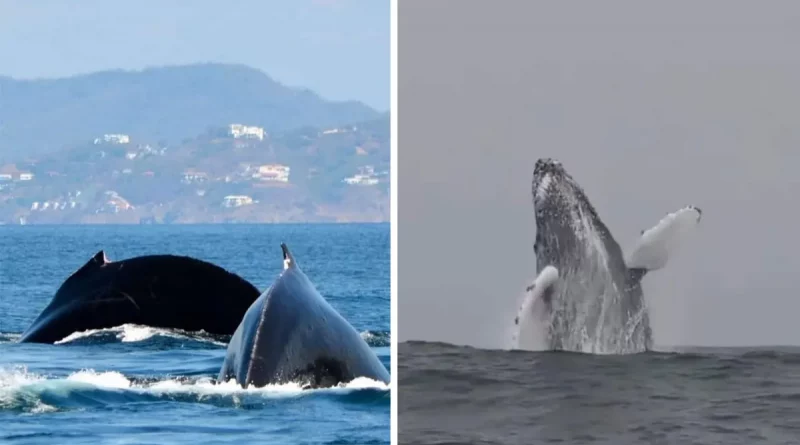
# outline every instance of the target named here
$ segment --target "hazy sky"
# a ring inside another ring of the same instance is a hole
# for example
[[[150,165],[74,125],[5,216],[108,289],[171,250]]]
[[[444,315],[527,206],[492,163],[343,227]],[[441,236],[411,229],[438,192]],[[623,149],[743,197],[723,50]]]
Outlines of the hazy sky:
[[[657,344],[731,345],[800,344],[800,296],[798,292],[800,201],[800,6],[795,2],[618,2],[614,1],[573,3],[520,1],[461,1],[399,3],[399,251],[399,340],[422,339],[500,348],[525,287],[536,276],[532,247],[535,230],[530,191],[534,161],[540,157],[558,157],[581,185],[624,250],[631,247],[641,229],[651,227],[665,214],[689,203],[705,210],[699,229],[665,269],[646,276],[644,283]]]
[[[236,0],[232,1],[186,0],[147,0],[125,1],[89,0],[74,1],[52,0],[0,0],[0,74],[19,78],[57,77],[108,69],[139,69],[150,66],[208,62],[242,63],[259,69],[285,84],[307,87],[330,99],[344,100],[359,99],[382,112],[389,109],[390,89],[390,2],[381,0]]]

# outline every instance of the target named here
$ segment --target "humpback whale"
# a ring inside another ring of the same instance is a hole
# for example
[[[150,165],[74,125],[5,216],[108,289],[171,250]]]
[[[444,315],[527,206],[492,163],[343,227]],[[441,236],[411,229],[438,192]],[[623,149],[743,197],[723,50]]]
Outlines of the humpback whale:
[[[74,332],[111,327],[132,323],[156,327],[175,328],[191,331],[204,330],[212,334],[232,335],[249,306],[259,297],[259,291],[248,281],[213,264],[189,257],[166,255],[141,256],[114,262],[109,260],[101,249],[84,265],[67,278],[48,305],[21,336],[20,342],[54,343]]]
[[[538,275],[518,310],[512,342],[518,348],[522,324],[539,322],[544,328],[545,341],[550,349],[603,354],[616,354],[642,352],[652,348],[652,337],[647,306],[642,291],[641,280],[649,272],[663,268],[682,235],[700,222],[702,209],[689,205],[667,215],[653,227],[640,233],[640,238],[627,258],[589,201],[584,191],[557,160],[542,158],[535,163],[532,188],[536,225],[535,252]]]
[[[360,335],[320,294],[296,262],[286,245],[281,243],[284,269],[274,283],[250,306],[228,345],[225,359],[217,380],[221,382],[233,379],[242,387],[291,382],[298,382],[309,388],[334,386],[358,377],[366,377],[387,383],[391,380],[388,371]]]

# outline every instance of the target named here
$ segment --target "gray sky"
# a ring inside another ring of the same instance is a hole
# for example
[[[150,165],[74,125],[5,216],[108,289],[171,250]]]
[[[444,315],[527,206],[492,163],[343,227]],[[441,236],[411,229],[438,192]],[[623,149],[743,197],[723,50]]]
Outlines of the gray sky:
[[[358,99],[382,112],[390,108],[390,9],[388,0],[236,0],[232,1],[188,0],[147,0],[125,1],[89,0],[73,1],[51,0],[0,0],[0,74],[20,78],[57,77],[108,69],[137,69],[153,66],[208,62],[242,63],[261,70],[285,84],[307,87],[330,99],[343,100]]]
[[[579,11],[572,3],[521,1],[463,1],[409,2],[399,3],[399,142],[399,340],[420,339],[500,348],[523,291],[535,276],[534,223],[530,192],[533,164],[538,157],[557,157],[583,187],[624,251],[632,245],[640,231],[653,225],[668,212],[691,203],[704,209],[702,225],[665,268],[644,278],[657,345],[800,345],[800,296],[797,291],[800,197],[800,4],[788,1],[758,2],[582,2]]]

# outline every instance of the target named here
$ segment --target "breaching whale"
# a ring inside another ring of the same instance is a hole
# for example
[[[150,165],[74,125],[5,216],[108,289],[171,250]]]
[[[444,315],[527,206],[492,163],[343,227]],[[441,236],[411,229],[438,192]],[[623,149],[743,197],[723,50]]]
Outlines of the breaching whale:
[[[543,327],[546,344],[551,349],[580,352],[614,354],[642,352],[652,348],[652,336],[648,312],[640,281],[648,272],[662,268],[684,232],[694,227],[701,220],[702,210],[693,206],[687,206],[669,214],[652,228],[641,232],[639,240],[628,257],[624,258],[621,249],[589,201],[583,190],[558,161],[544,158],[537,160],[534,169],[532,190],[536,224],[536,237],[534,245],[538,275],[518,310],[512,342],[514,347],[519,347],[520,334],[523,323],[538,323]]]
[[[193,331],[203,330],[212,334],[232,335],[248,308],[259,296],[259,290],[246,280],[216,265],[189,257],[166,255],[142,256],[115,262],[109,261],[102,249],[64,281],[51,301],[20,338],[20,342],[52,343],[62,339],[74,332],[113,327],[128,323]]]
[[[350,381],[357,377],[366,377],[387,383],[391,380],[386,368],[355,329],[322,297],[298,265],[286,245],[281,243],[284,261],[284,270],[274,283],[251,305],[229,343],[225,360],[219,374],[218,382],[227,381],[233,378],[242,387],[254,386],[261,387],[268,384],[298,382],[307,387],[327,387]]]

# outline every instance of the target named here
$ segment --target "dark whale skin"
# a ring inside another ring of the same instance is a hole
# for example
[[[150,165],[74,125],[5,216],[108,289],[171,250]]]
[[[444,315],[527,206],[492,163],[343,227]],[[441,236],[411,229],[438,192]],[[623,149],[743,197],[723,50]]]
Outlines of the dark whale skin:
[[[232,378],[242,387],[298,382],[310,388],[335,386],[360,377],[366,377],[389,384],[390,376],[386,368],[353,326],[338,313],[321,295],[296,263],[286,245],[282,244],[285,268],[274,284],[257,299],[248,310],[229,343],[225,360],[219,374],[218,381],[226,381]]]
[[[21,336],[20,342],[55,343],[74,332],[113,327],[128,323],[190,331],[203,330],[211,334],[232,335],[249,306],[259,297],[259,290],[246,280],[216,265],[190,257],[167,255],[141,256],[115,262],[108,261],[101,250],[62,284],[49,304]]]

